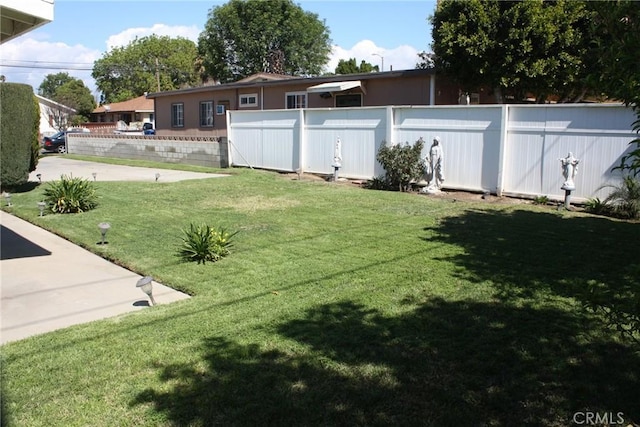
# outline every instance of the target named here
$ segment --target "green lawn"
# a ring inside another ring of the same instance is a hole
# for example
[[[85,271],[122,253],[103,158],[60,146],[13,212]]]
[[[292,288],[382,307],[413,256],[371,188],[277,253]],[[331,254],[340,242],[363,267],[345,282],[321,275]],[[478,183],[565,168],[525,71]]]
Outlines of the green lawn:
[[[194,296],[190,300],[71,328],[2,346],[3,417],[16,426],[197,426],[266,425],[283,426],[352,425],[570,426],[575,412],[622,413],[626,422],[640,423],[640,345],[613,332],[602,319],[583,308],[588,284],[597,283],[615,293],[622,289],[637,295],[640,286],[638,248],[640,225],[540,206],[454,201],[405,193],[364,190],[354,185],[296,180],[272,172],[235,169],[232,177],[167,183],[97,182],[99,208],[83,214],[37,216],[42,187],[14,195],[12,212],[136,271]],[[183,228],[194,222],[239,230],[231,255],[214,264],[182,263],[176,255]],[[111,222],[108,247],[98,247],[98,222]]]

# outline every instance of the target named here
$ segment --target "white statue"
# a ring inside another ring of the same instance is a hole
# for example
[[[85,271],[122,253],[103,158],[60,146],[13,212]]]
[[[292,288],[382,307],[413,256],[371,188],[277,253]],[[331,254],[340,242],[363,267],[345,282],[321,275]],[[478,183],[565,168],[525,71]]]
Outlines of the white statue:
[[[567,157],[559,159],[561,162],[563,173],[565,180],[561,187],[561,189],[570,191],[575,189],[574,179],[577,173],[579,160],[575,158],[571,152],[569,152]]]
[[[425,158],[426,171],[428,186],[422,191],[429,193],[434,193],[440,191],[443,181],[444,183],[443,162],[443,150],[440,144],[440,139],[437,135],[434,139],[428,154]]]
[[[334,157],[332,166],[335,168],[337,167],[341,167],[342,157],[341,146],[341,142],[340,138],[337,138],[334,149]]]

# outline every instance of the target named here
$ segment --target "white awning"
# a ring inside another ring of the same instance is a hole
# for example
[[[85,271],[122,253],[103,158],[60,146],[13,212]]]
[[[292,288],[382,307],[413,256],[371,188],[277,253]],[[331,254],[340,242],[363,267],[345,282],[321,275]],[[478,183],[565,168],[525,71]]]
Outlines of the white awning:
[[[340,92],[358,87],[360,87],[364,90],[361,84],[361,81],[351,81],[333,82],[325,83],[313,86],[307,88],[307,93],[317,93],[336,92]]]

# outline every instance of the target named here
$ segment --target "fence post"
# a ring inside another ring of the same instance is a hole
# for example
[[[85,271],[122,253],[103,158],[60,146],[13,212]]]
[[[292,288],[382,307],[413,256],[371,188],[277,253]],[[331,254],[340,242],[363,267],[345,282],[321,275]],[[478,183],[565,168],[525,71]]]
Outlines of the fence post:
[[[298,155],[298,163],[297,167],[298,173],[303,173],[306,155],[307,136],[306,133],[306,112],[304,108],[300,108],[298,120],[299,124]]]
[[[506,147],[508,139],[509,113],[508,115],[509,105],[504,103],[501,108],[502,109],[500,129],[499,148],[499,156],[497,176],[497,185],[496,192],[497,196],[502,196],[504,189],[504,171],[506,159]]]
[[[394,106],[386,106],[386,124],[385,131],[386,145],[390,145],[394,143],[395,136],[394,129]]]

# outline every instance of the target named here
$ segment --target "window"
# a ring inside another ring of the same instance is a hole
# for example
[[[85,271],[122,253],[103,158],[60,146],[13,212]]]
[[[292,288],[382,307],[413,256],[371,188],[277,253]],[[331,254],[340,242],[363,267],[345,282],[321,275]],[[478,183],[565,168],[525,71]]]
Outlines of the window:
[[[354,94],[338,95],[335,96],[335,107],[362,107],[362,94],[358,94]]]
[[[184,127],[184,107],[183,103],[172,104],[171,123],[172,127]]]
[[[230,105],[230,101],[228,100],[222,100],[218,102],[216,106],[216,114],[224,116],[227,110],[229,110]],[[223,121],[227,119],[223,118]]]
[[[286,94],[286,108],[289,109],[306,108],[306,92],[291,92]]]
[[[200,127],[212,127],[214,123],[213,112],[213,101],[206,101],[200,103]]]
[[[243,95],[240,95],[240,106],[241,108],[258,106],[257,105],[257,94],[247,94]]]

